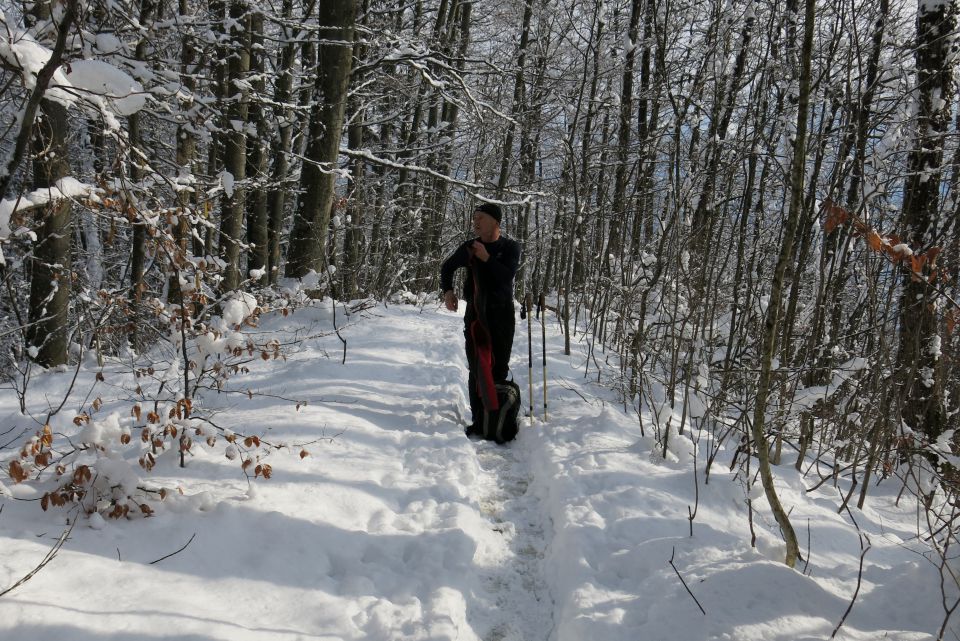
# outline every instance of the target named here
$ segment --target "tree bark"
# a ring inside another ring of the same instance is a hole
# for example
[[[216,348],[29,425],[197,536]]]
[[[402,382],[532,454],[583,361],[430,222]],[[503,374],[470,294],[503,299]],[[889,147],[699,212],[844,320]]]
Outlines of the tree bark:
[[[266,116],[267,108],[264,99],[266,89],[264,35],[264,15],[261,11],[253,9],[250,15],[250,70],[253,76],[251,84],[256,99],[251,101],[249,109],[249,121],[256,126],[257,136],[248,142],[248,161],[247,174],[251,180],[247,208],[247,238],[251,246],[248,266],[249,270],[265,270],[268,265],[269,243],[269,220],[267,210],[268,193],[266,189],[266,183],[268,172],[268,149],[265,145],[270,136],[270,129]],[[255,280],[264,285],[267,281],[267,273]]]
[[[503,199],[503,191],[507,184],[512,163],[514,140],[517,121],[524,117],[522,113],[525,107],[525,63],[529,37],[533,0],[524,0],[524,9],[517,53],[516,75],[514,81],[512,112],[513,118],[509,121],[503,146],[498,183],[498,197]]]
[[[347,206],[344,227],[343,254],[341,279],[342,287],[342,295],[347,299],[356,298],[360,287],[360,275],[363,266],[362,259],[366,242],[365,219],[368,187],[366,183],[367,163],[363,158],[358,157],[351,159],[347,190]],[[347,145],[352,150],[362,150],[367,134],[366,116],[367,110],[362,100],[352,97],[348,102],[349,123],[347,135]],[[366,52],[366,45],[361,37],[355,39],[352,56],[356,60],[364,59]],[[365,27],[369,18],[370,0],[364,0],[360,8],[359,30]],[[354,68],[350,81],[352,85],[364,82],[364,74]]]
[[[952,2],[939,4],[932,10],[922,6],[917,19],[917,80],[915,145],[908,158],[908,169],[901,220],[905,241],[918,257],[933,248],[938,240],[940,193],[943,174],[943,149],[950,123],[950,116],[957,87],[953,74],[955,55],[951,50],[955,43],[958,15],[957,5]],[[937,346],[938,338],[937,295],[927,283],[936,269],[929,262],[918,276],[905,269],[900,307],[898,370],[904,381],[905,392],[902,419],[913,429],[933,441],[944,431],[947,419],[944,397],[943,365]]]
[[[222,293],[238,289],[242,279],[241,270],[241,247],[246,196],[246,127],[249,108],[249,91],[245,82],[250,70],[250,31],[247,26],[249,19],[246,4],[239,0],[233,0],[229,6],[230,42],[226,94],[220,98],[227,107],[227,131],[225,135],[224,158],[224,171],[231,175],[232,189],[227,190],[222,201],[220,233],[220,255],[226,264],[220,286]]]
[[[130,285],[128,300],[133,313],[129,338],[132,345],[139,349],[140,345],[139,331],[141,322],[140,302],[144,288],[144,278],[146,266],[146,250],[147,234],[145,222],[138,215],[132,222],[132,236],[130,266]],[[145,152],[142,137],[142,113],[138,111],[128,117],[128,140],[130,148],[129,174],[136,190],[146,174],[143,167]],[[149,24],[157,5],[151,0],[142,0],[140,9],[139,22],[142,26]],[[144,36],[137,44],[134,56],[139,63],[146,60],[148,41]],[[139,210],[139,203],[133,202],[133,207]]]
[[[72,207],[70,199],[54,200],[42,212],[43,219],[37,232],[31,263],[31,284],[27,340],[33,360],[42,366],[51,367],[66,363],[68,354],[69,307],[71,291],[71,267]],[[53,188],[57,181],[70,174],[67,138],[69,127],[67,108],[59,103],[44,99],[39,104],[40,116],[34,131],[34,189]]]
[[[279,129],[278,134],[273,137],[271,145],[271,184],[268,196],[268,264],[269,282],[276,285],[280,272],[279,268],[281,259],[280,247],[285,215],[287,178],[295,117],[291,104],[294,94],[294,74],[293,67],[296,59],[297,45],[291,29],[287,27],[283,32],[286,43],[281,52],[277,72],[278,78],[275,86],[273,115]],[[284,20],[289,21],[293,14],[293,0],[283,0],[282,13]]]
[[[716,186],[723,150],[734,109],[737,94],[740,89],[746,66],[747,58],[752,39],[755,21],[754,7],[750,4],[747,8],[740,34],[740,46],[736,56],[733,71],[729,76],[724,75],[720,78],[711,116],[706,145],[706,158],[704,172],[704,183],[693,215],[692,232],[694,236],[695,251],[700,254],[709,253],[713,220],[713,212]]]
[[[623,240],[623,230],[628,216],[626,192],[628,169],[628,162],[631,134],[633,95],[633,77],[639,36],[638,29],[643,7],[643,0],[632,0],[622,81],[619,111],[618,140],[613,199],[611,207],[612,211],[607,251],[604,257],[604,273],[609,273],[610,268],[608,255],[613,255],[617,260],[621,256]]]
[[[327,235],[334,195],[335,167],[338,158],[352,59],[355,12],[355,0],[324,0],[319,7],[319,38],[317,75],[315,85],[315,105],[309,128],[307,147],[301,175],[301,195],[298,200],[285,272],[288,277],[302,277],[312,269],[319,272],[326,257]]]
[[[775,355],[775,347],[785,287],[785,274],[793,253],[793,245],[802,211],[804,186],[807,127],[811,87],[811,64],[814,30],[815,0],[805,0],[805,20],[800,62],[800,78],[794,152],[791,168],[789,206],[784,234],[771,288],[771,292],[767,310],[762,343],[763,350],[752,429],[752,436],[757,453],[762,485],[768,502],[780,528],[786,544],[785,564],[793,568],[799,556],[799,547],[797,537],[786,511],[781,504],[774,485],[769,452],[769,445],[765,436],[765,421],[772,376],[772,365]]]
[[[177,103],[178,110],[177,117],[176,152],[175,160],[178,170],[178,181],[183,181],[185,187],[192,183],[193,165],[196,159],[197,143],[196,139],[197,123],[194,95],[196,88],[195,80],[197,51],[192,32],[188,26],[183,32],[180,66],[180,72],[184,90]],[[173,257],[174,264],[169,266],[168,283],[168,300],[181,304],[182,298],[179,261],[186,257],[191,238],[191,222],[190,207],[196,205],[196,191],[182,188],[177,194],[179,213],[171,231],[175,242],[177,255]],[[188,0],[178,0],[178,19],[186,23],[191,15]]]

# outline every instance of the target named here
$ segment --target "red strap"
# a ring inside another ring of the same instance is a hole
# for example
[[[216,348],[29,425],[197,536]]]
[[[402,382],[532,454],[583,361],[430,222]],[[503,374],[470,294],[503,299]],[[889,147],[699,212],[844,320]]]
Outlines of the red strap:
[[[495,411],[499,409],[499,403],[492,371],[493,363],[492,341],[488,330],[479,320],[474,320],[471,324],[470,329],[475,353],[477,390],[487,411]]]

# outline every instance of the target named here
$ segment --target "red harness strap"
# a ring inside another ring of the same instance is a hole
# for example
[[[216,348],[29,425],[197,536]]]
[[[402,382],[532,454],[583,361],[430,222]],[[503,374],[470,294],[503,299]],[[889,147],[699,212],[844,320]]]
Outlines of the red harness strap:
[[[499,410],[499,403],[492,371],[493,361],[492,341],[489,331],[485,325],[478,320],[473,320],[470,329],[474,347],[476,368],[476,382],[479,395],[487,412]]]
[[[492,338],[485,323],[486,317],[485,301],[480,286],[476,264],[471,256],[471,268],[474,285],[473,298],[477,318],[470,323],[470,330],[473,341],[475,358],[477,390],[486,411],[495,411],[499,409],[499,400],[497,394],[492,370],[494,362]]]

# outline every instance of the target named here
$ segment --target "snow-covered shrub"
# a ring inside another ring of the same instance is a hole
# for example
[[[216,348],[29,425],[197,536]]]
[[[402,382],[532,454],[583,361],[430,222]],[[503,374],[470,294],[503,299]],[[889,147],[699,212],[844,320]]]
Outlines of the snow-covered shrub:
[[[215,426],[203,404],[204,394],[222,390],[230,378],[250,372],[259,363],[285,357],[277,338],[258,338],[252,333],[265,309],[255,296],[235,292],[205,309],[202,322],[155,300],[151,308],[157,316],[156,325],[168,328],[167,338],[156,343],[145,356],[132,360],[132,371],[122,371],[120,358],[108,359],[110,367],[101,370],[93,360],[77,363],[77,384],[90,384],[91,394],[107,383],[130,400],[103,400],[100,395],[71,417],[65,411],[52,414],[3,465],[12,483],[32,485],[44,510],[79,505],[85,513],[110,518],[133,518],[153,515],[157,502],[190,490],[179,486],[172,489],[152,479],[159,468],[166,474],[189,461],[194,455],[222,456],[249,480],[270,478],[273,471],[267,459],[272,451],[281,448],[299,450],[301,458],[307,454],[302,446],[271,444],[260,435],[239,433],[229,426]],[[285,305],[271,312],[284,315],[294,312],[286,297],[274,294],[273,301]]]

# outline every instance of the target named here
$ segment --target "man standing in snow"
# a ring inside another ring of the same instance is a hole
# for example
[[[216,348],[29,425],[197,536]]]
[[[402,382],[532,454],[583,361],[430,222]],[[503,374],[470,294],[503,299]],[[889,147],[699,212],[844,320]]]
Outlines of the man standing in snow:
[[[477,426],[482,417],[483,407],[476,380],[476,355],[470,323],[479,318],[485,323],[490,335],[493,358],[493,380],[498,383],[506,380],[515,331],[515,317],[513,297],[514,277],[519,266],[521,252],[519,243],[501,234],[502,210],[497,204],[483,203],[473,211],[473,228],[478,237],[464,242],[441,265],[441,284],[446,308],[451,311],[457,311],[459,301],[453,289],[453,274],[460,267],[468,269],[464,283],[464,298],[467,304],[464,319],[465,325],[466,353],[470,367],[468,384],[472,417],[472,423],[466,430],[468,435],[480,434],[482,430]]]

